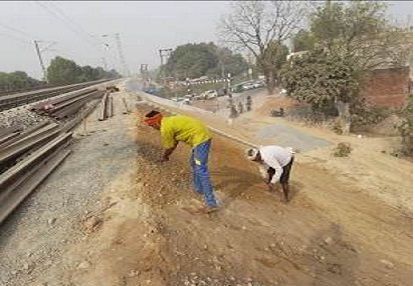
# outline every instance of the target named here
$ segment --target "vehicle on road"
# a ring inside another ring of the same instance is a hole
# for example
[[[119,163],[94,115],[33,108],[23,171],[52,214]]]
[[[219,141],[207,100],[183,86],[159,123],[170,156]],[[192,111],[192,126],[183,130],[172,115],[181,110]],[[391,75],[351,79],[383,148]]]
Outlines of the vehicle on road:
[[[243,90],[250,90],[256,88],[254,84],[252,83],[247,83],[242,86]]]
[[[209,90],[203,93],[202,94],[205,99],[210,99],[218,97],[218,94],[216,90]]]

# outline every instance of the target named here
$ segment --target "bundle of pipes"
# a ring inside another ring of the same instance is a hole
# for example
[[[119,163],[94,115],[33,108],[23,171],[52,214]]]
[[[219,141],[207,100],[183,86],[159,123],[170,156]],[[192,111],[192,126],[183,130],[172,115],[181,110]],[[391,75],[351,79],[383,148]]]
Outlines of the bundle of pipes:
[[[47,121],[44,121],[23,132],[18,131],[14,128],[0,130],[0,171],[0,223],[13,211],[24,198],[28,195],[68,156],[71,151],[67,148],[71,142],[72,134],[64,131],[63,133],[58,124]]]
[[[36,112],[40,114],[47,115],[54,118],[59,120],[62,119],[67,118],[72,116],[82,109],[85,105],[87,103],[94,99],[101,97],[105,91],[100,91],[96,89],[90,89],[84,90],[71,92],[64,95],[58,98],[53,99],[34,105],[31,110]]]
[[[101,109],[99,119],[101,121],[105,120],[108,118],[113,116],[114,114],[113,99],[109,92],[106,92],[101,101]]]

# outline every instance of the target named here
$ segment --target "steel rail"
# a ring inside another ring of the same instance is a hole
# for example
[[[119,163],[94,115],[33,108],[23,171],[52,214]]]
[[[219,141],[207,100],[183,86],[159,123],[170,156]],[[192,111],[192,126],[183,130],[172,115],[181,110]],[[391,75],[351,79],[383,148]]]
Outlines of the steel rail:
[[[68,86],[58,87],[28,92],[9,95],[3,96],[0,97],[0,111],[6,110],[12,108],[38,101],[51,97],[85,88],[94,85],[102,83],[111,80],[106,78],[105,80],[101,80],[90,82],[76,84]]]

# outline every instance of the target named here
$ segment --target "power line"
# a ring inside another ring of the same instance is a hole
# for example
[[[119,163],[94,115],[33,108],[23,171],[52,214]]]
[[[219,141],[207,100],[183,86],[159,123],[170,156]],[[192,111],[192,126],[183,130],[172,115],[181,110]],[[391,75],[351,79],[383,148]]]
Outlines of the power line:
[[[64,23],[66,27],[76,34],[76,35],[80,37],[89,44],[95,49],[96,49],[96,45],[90,42],[90,39],[86,38],[85,39],[85,35],[82,35],[83,32],[80,33],[79,29],[75,29],[72,25],[68,23],[68,20],[66,20],[60,16],[55,11],[50,9],[48,6],[43,3],[39,2],[41,1],[36,1],[36,3],[44,9],[50,14],[59,20],[63,23]]]
[[[19,33],[25,36],[25,37],[29,37],[31,39],[35,38],[34,37],[34,36],[27,33],[14,27],[6,25],[7,24],[0,23],[0,26],[11,31]]]
[[[67,22],[72,24],[75,27],[81,32],[88,37],[98,45],[104,44],[103,43],[98,41],[95,37],[84,29],[81,25],[77,23],[72,19],[56,4],[52,2],[48,2],[49,6],[52,8],[64,18]]]
[[[18,37],[14,35],[4,33],[0,33],[0,36],[4,36],[14,40],[25,44],[32,45],[32,43],[28,40]]]

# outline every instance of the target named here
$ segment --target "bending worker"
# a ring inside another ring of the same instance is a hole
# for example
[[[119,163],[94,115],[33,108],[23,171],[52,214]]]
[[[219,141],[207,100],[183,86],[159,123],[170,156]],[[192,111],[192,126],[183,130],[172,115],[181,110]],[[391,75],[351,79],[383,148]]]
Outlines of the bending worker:
[[[178,115],[165,117],[159,112],[154,110],[145,115],[145,123],[155,129],[160,130],[164,152],[162,157],[162,161],[168,161],[170,156],[174,151],[180,141],[192,146],[192,152],[190,160],[193,173],[194,185],[196,192],[204,195],[206,206],[198,211],[208,213],[217,210],[218,205],[215,197],[210,178],[208,167],[208,157],[211,144],[211,135],[206,126],[199,120],[186,116]]]
[[[285,148],[275,145],[268,146],[262,146],[258,149],[254,148],[248,149],[246,152],[247,158],[252,161],[256,162],[260,164],[260,172],[264,179],[266,183],[269,187],[270,191],[274,191],[275,187],[275,184],[279,181],[282,187],[285,202],[288,202],[289,186],[289,180],[291,168],[294,160],[294,153],[291,148]]]

